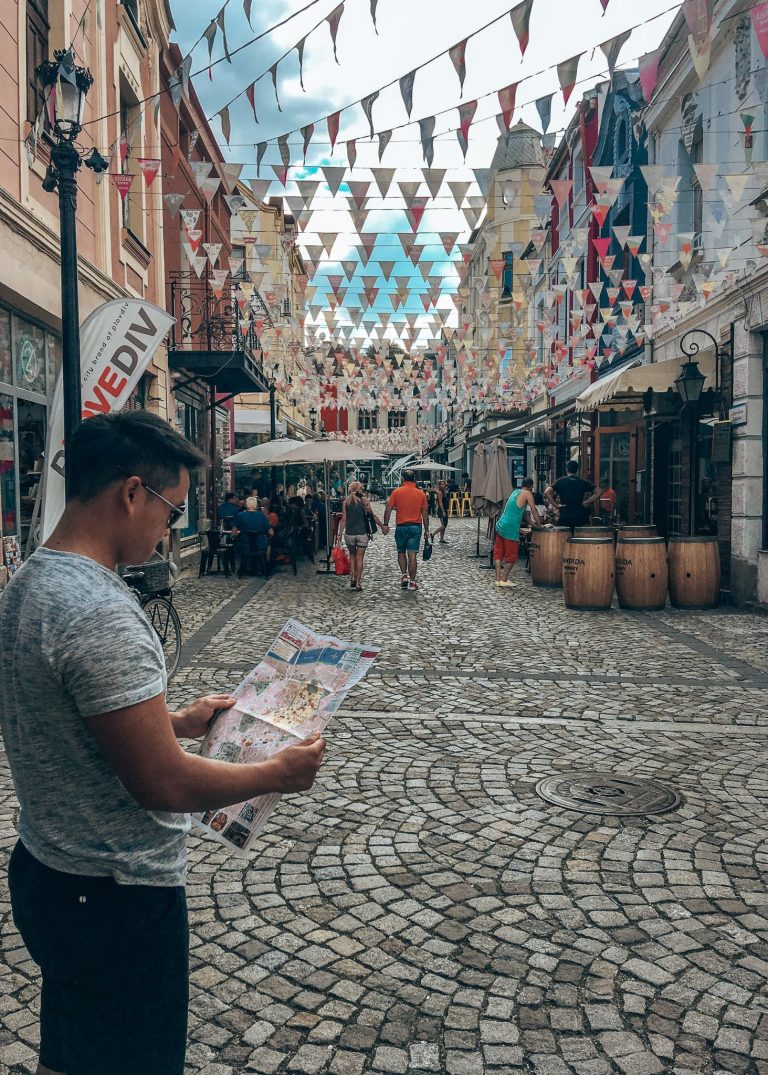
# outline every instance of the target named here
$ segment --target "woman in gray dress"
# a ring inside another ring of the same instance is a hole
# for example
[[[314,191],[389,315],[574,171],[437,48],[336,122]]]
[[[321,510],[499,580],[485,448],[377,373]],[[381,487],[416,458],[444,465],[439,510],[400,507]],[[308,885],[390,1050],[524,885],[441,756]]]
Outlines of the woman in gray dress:
[[[364,495],[362,485],[358,480],[349,483],[349,492],[343,503],[341,523],[339,529],[339,535],[343,534],[350,556],[350,588],[362,591],[361,580],[365,553],[370,539],[370,522],[372,518],[384,534],[388,534],[388,529],[374,512],[368,500]]]

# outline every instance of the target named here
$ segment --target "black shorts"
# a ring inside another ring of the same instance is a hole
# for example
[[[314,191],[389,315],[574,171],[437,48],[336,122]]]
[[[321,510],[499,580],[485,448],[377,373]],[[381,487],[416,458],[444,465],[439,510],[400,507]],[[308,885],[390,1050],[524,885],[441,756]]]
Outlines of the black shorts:
[[[19,840],[10,858],[9,879],[13,918],[32,959],[42,969],[40,1064],[68,1075],[184,1075],[188,1009],[189,937],[185,888],[118,884],[111,879],[68,874],[51,869],[38,862]]]

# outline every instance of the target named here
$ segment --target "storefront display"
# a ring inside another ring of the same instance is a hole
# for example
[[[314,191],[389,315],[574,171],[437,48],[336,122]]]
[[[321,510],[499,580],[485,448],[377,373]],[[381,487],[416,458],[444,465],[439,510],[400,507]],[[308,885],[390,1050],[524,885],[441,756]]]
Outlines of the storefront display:
[[[3,539],[3,559],[5,566],[13,568],[34,549],[36,525],[41,505],[41,483],[43,455],[46,441],[49,399],[61,361],[61,341],[44,327],[13,310],[0,306],[0,534]]]

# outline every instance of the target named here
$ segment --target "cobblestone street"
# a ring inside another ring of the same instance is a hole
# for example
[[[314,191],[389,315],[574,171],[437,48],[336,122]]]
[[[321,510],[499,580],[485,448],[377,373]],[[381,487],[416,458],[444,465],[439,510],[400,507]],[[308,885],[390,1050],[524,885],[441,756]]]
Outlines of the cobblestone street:
[[[418,594],[400,591],[392,538],[378,538],[367,557],[363,593],[350,593],[346,580],[320,577],[304,562],[296,578],[284,570],[267,582],[214,577],[181,582],[175,594],[185,633],[183,665],[172,686],[172,704],[235,686],[290,615],[326,633],[381,645],[381,657],[329,729],[327,759],[313,792],[281,800],[257,853],[237,860],[209,839],[192,833],[188,890],[192,935],[189,1075],[446,1072],[456,1075],[521,1071],[543,1074],[768,1073],[768,782],[765,753],[768,620],[736,612],[635,614],[567,612],[558,591],[535,590],[519,564],[510,590],[496,590],[475,551],[475,523],[451,521],[446,545],[421,569]],[[6,766],[2,769],[2,949],[0,957],[0,1072],[35,1071],[39,978],[11,923],[5,879],[17,808]],[[682,804],[668,814],[623,819],[576,813],[541,800],[534,787],[544,777],[580,768],[656,778],[681,793]]]

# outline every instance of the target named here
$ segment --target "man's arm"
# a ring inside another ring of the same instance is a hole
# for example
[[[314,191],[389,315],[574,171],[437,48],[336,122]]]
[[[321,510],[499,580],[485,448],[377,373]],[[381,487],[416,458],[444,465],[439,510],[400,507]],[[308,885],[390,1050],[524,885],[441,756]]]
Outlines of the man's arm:
[[[535,500],[532,493],[530,491],[526,491],[525,497],[527,505],[530,511],[534,526],[541,527],[542,523]]]
[[[394,507],[393,499],[394,493],[388,498],[386,505],[383,520],[385,526],[389,526],[389,520],[392,511]]]
[[[601,489],[598,485],[598,487],[593,487],[593,491],[592,495],[584,499],[583,504],[584,507],[587,507],[591,505],[599,499],[601,495]]]
[[[544,496],[547,501],[553,509],[558,510],[558,504],[555,498],[555,492],[553,486],[548,485],[544,492]]]
[[[285,749],[263,763],[235,764],[208,759],[185,752],[176,739],[172,719],[162,694],[150,700],[109,713],[85,718],[88,727],[120,781],[136,801],[145,809],[181,812],[198,812],[232,805],[265,793],[302,791],[311,787],[321,763],[325,744],[322,738],[315,738]]]
[[[425,537],[429,538],[429,521],[428,502],[425,495],[422,508],[422,521]]]

